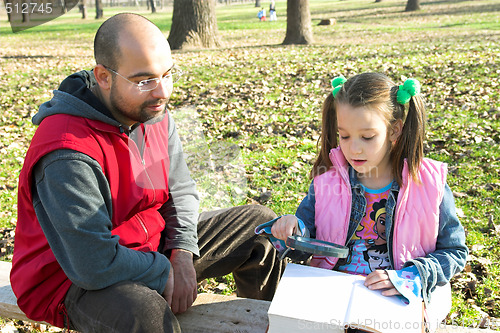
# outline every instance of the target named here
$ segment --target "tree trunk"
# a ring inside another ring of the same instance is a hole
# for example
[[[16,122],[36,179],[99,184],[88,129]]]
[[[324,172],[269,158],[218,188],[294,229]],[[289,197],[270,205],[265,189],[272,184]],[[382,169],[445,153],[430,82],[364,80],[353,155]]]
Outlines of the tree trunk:
[[[82,15],[82,19],[86,19],[87,15],[86,2],[86,0],[80,0],[79,8],[81,12]]]
[[[22,22],[25,23],[29,23],[30,21],[30,17],[29,12],[31,11],[27,10],[23,10],[22,13]],[[21,2],[22,4],[27,3],[29,4],[29,2],[25,0],[24,0]],[[28,9],[30,8],[28,5]]]
[[[103,11],[102,0],[95,0],[96,13],[96,17],[94,18],[98,19],[103,17]]]
[[[287,0],[287,27],[285,40],[282,43],[286,45],[291,44],[311,44],[313,41],[313,36],[311,18],[309,8],[309,0]]]
[[[260,0],[256,0],[255,3],[255,7],[261,7],[261,1]]]
[[[63,14],[67,13],[67,9],[66,2],[65,0],[60,0],[61,12]]]
[[[13,21],[13,17],[12,17],[10,12],[7,12],[7,14],[8,22],[12,22]],[[7,5],[8,3],[12,3],[12,0],[5,0],[4,4]]]
[[[416,11],[421,9],[420,6],[420,0],[408,0],[405,11]]]
[[[156,13],[155,0],[148,0],[148,2],[150,5],[151,9],[151,13]]]
[[[174,4],[172,22],[172,26],[169,34],[168,41],[172,49],[179,49],[198,46],[209,48],[214,47],[218,47],[220,44],[217,25],[217,20],[215,10],[215,0],[175,0]]]

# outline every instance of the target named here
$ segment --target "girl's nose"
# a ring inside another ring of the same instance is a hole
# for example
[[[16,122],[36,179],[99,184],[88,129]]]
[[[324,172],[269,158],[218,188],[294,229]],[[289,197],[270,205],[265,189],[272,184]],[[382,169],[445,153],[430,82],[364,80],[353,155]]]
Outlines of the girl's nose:
[[[352,140],[350,148],[352,154],[358,154],[362,152],[362,146],[358,140]]]

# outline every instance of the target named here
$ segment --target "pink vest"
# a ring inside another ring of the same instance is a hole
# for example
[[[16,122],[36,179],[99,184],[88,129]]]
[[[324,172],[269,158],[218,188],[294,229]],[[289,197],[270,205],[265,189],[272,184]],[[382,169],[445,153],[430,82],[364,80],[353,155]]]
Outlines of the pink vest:
[[[439,225],[439,207],[442,201],[446,179],[447,171],[446,164],[428,159],[423,159],[418,172],[419,183],[414,182],[408,171],[406,160],[403,169],[403,183],[398,196],[392,229],[392,248],[394,269],[401,269],[406,261],[415,258],[424,256],[435,251]],[[332,168],[326,172],[314,178],[314,187],[316,196],[315,214],[316,235],[317,239],[345,245],[347,241],[347,236],[351,211],[352,195],[348,172],[348,165],[340,148],[331,149],[330,158],[333,164]],[[338,259],[333,257],[314,256],[310,264],[314,266],[329,269],[334,267]]]

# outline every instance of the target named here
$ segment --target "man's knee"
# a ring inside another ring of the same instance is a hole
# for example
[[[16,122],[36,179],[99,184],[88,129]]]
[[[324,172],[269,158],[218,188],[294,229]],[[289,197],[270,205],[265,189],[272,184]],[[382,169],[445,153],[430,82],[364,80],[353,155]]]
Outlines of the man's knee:
[[[174,332],[173,326],[177,321],[164,298],[155,291],[147,288],[141,288],[134,296],[130,297],[130,301],[129,306],[130,312],[124,312],[123,320],[128,321],[127,326],[138,328],[133,332]]]
[[[257,225],[260,224],[264,223],[273,219],[277,217],[276,213],[271,209],[268,207],[260,205],[249,205],[245,206],[249,210],[249,214],[250,214],[254,217],[253,219]]]
[[[180,328],[176,318],[172,313],[165,299],[154,290],[149,288],[143,284],[128,281],[119,283],[101,290],[91,291],[84,290],[77,287],[69,290],[66,300],[67,311],[70,321],[75,329],[84,332],[90,331],[97,332],[123,331],[140,333],[145,332],[180,332]]]

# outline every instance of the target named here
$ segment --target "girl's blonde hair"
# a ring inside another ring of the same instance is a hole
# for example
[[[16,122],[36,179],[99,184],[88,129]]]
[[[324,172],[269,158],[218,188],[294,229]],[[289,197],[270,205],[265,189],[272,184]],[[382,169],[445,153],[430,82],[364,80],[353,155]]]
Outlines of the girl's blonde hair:
[[[324,102],[322,112],[322,132],[318,144],[319,153],[311,171],[311,178],[328,171],[332,166],[329,155],[331,149],[338,147],[338,130],[336,106],[340,104],[345,104],[355,107],[366,107],[378,111],[386,121],[388,129],[398,120],[402,120],[403,124],[402,132],[390,152],[391,156],[392,170],[398,184],[402,186],[402,172],[405,158],[407,161],[410,175],[417,181],[417,172],[423,156],[423,146],[425,135],[425,128],[426,116],[424,102],[420,95],[413,96],[406,107],[397,102],[397,94],[399,87],[385,75],[380,73],[364,73],[355,76],[346,81],[335,96],[330,93]]]

